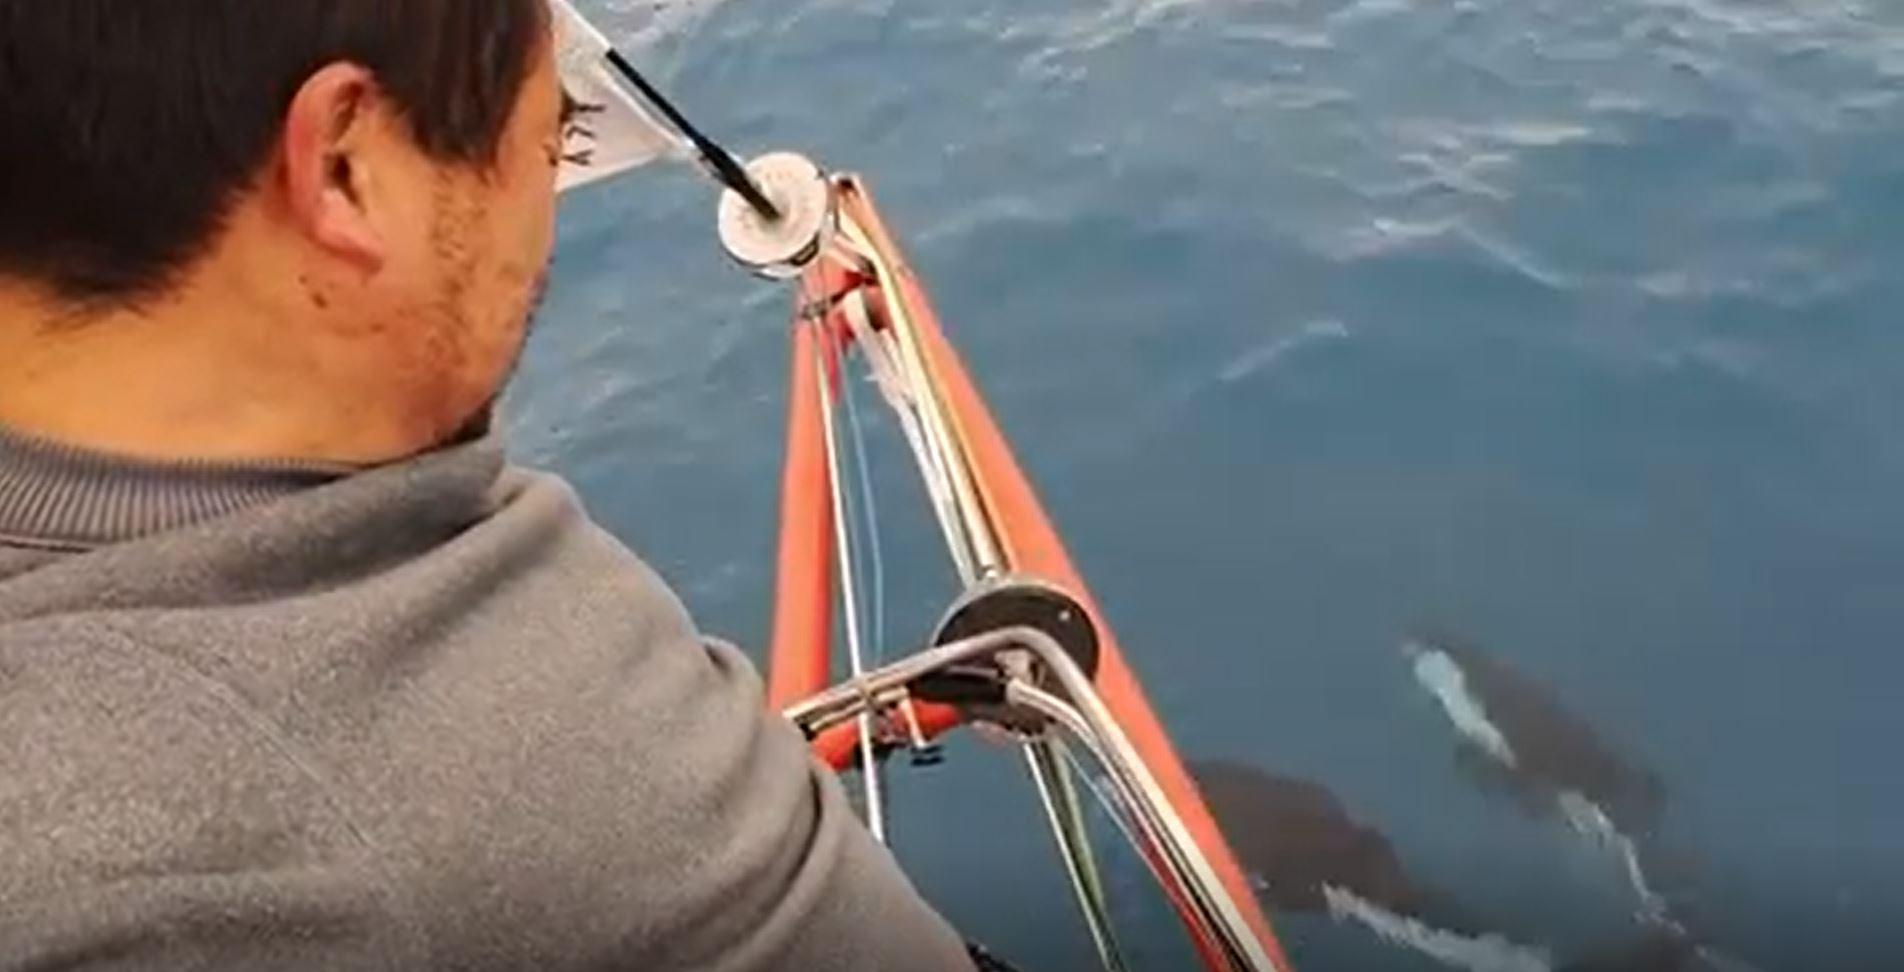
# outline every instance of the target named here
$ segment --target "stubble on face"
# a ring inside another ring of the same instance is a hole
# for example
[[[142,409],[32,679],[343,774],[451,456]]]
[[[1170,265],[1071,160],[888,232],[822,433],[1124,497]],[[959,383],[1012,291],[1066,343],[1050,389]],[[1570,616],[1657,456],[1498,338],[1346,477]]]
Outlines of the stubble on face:
[[[433,443],[438,448],[486,435],[503,392],[518,372],[528,339],[534,331],[548,292],[552,255],[531,276],[516,266],[498,266],[481,246],[490,236],[478,193],[447,174],[439,180],[433,195],[430,247],[437,277],[433,299],[416,309],[413,323],[419,338],[405,371],[419,393],[419,419],[437,430]]]
[[[554,166],[546,161],[542,147],[553,132],[559,145],[559,83],[555,78],[553,36],[523,91],[497,156],[490,164],[440,173],[434,186],[427,252],[432,264],[433,288],[418,308],[413,358],[405,366],[428,372],[412,376],[420,395],[415,401],[437,445],[463,440],[475,429],[486,430],[499,397],[516,374],[548,286],[552,258]]]

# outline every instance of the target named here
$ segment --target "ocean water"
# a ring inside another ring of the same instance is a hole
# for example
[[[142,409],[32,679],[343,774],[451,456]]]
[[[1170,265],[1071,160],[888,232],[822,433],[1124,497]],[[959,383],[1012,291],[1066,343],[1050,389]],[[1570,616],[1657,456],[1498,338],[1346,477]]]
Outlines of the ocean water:
[[[1320,781],[1391,839],[1418,878],[1454,893],[1506,938],[1566,959],[1638,934],[1626,868],[1556,821],[1533,819],[1469,782],[1452,757],[1456,735],[1399,650],[1422,625],[1458,634],[1545,685],[1668,788],[1651,883],[1725,953],[1765,970],[1904,969],[1904,348],[1904,2],[1854,0],[740,0],[585,4],[709,128],[745,152],[794,147],[869,179],[1184,751]],[[769,614],[790,297],[727,266],[712,237],[712,193],[689,173],[648,171],[586,191],[567,202],[553,295],[507,410],[519,455],[571,476],[602,522],[667,573],[710,631],[760,646]],[[1090,954],[1013,755],[962,739],[944,768],[895,774],[896,848],[922,888],[969,933],[1035,970],[1086,968]],[[953,590],[901,458],[876,423],[893,649],[917,639]],[[1280,921],[1300,968],[1429,969],[1437,966],[1352,924],[1314,915]],[[1181,944],[1126,854],[1108,864],[1141,968],[1185,968]]]

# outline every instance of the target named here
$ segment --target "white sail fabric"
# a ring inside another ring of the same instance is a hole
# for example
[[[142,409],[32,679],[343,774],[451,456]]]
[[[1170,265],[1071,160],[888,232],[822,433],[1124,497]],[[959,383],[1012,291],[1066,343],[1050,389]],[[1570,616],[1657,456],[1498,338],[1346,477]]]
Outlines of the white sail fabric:
[[[557,47],[558,69],[567,94],[583,108],[574,118],[569,150],[577,157],[561,166],[557,187],[562,192],[663,159],[691,159],[692,147],[620,79],[618,70],[609,62],[613,44],[567,0],[550,0]]]

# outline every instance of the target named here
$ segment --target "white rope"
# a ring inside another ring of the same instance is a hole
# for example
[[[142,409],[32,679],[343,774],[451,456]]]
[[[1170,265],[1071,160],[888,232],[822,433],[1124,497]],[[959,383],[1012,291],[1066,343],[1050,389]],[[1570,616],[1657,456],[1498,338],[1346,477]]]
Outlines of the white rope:
[[[849,434],[848,440],[858,478],[857,503],[850,504],[862,515],[853,522],[863,528],[856,533],[867,550],[871,583],[870,627],[872,636],[871,655],[875,664],[883,660],[887,641],[886,622],[886,579],[883,547],[876,495],[869,462],[865,431],[857,404],[858,397],[852,380],[844,375],[845,363],[842,359],[843,403]]]
[[[865,236],[865,231],[850,220],[842,220],[841,235],[868,258],[887,300],[903,380],[917,404],[924,451],[934,456],[949,482],[962,535],[969,546],[969,558],[960,558],[962,578],[969,584],[983,576],[1003,569],[1000,553],[963,456],[958,449],[932,381],[913,324],[901,298],[902,290],[897,273]]]
[[[928,445],[915,393],[916,385],[902,372],[889,338],[873,329],[863,294],[856,291],[842,303],[845,315],[890,407],[897,418],[903,435],[919,469],[937,520],[960,577],[968,583],[977,577],[977,568],[957,510],[957,501],[941,456]]]
[[[857,679],[865,673],[853,554],[842,486],[843,479],[827,361],[833,358],[833,345],[823,324],[810,324],[819,329],[814,365],[821,403],[823,436],[829,469],[844,616],[843,625],[847,639],[852,676]],[[880,843],[886,842],[887,832],[877,756],[874,746],[872,714],[860,715],[858,722],[862,777],[865,793],[868,828]]]

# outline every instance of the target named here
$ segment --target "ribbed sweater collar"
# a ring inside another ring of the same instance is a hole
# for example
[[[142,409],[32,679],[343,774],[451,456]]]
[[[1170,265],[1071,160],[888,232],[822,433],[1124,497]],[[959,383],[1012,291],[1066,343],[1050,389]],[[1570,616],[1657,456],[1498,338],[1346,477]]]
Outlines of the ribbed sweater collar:
[[[293,461],[265,462],[167,461],[132,458],[87,450],[31,437],[0,427],[0,543],[55,549],[85,549],[128,541],[202,523],[344,478],[357,470],[344,465]]]

